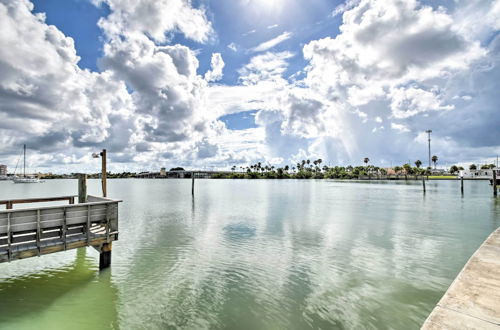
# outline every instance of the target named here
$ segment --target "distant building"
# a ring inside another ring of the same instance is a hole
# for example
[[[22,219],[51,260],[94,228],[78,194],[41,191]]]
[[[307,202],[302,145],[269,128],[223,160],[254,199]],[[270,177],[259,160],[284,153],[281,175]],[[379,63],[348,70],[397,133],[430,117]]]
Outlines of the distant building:
[[[164,167],[160,169],[160,176],[166,176],[166,167],[165,169]]]
[[[0,164],[0,176],[6,176],[7,174],[7,166],[5,165]]]
[[[432,169],[430,170],[431,174],[436,175],[443,175],[447,173],[448,172],[444,169]]]
[[[492,178],[493,174],[493,169],[477,169],[475,170],[465,169],[459,171],[459,176],[463,176],[465,178]]]

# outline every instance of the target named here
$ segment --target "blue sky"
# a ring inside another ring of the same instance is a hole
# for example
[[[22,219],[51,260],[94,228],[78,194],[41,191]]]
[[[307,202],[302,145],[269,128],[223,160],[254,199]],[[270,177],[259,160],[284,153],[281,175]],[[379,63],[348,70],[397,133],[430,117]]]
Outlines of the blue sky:
[[[93,165],[88,156],[95,149],[108,148],[113,170],[139,170],[167,166],[225,168],[250,164],[258,161],[280,165],[289,164],[305,158],[321,158],[328,164],[359,164],[365,156],[381,167],[426,158],[425,129],[433,129],[433,153],[438,154],[440,165],[492,162],[500,151],[498,78],[500,1],[348,0],[216,0],[144,0],[131,3],[124,0],[0,0],[0,16],[3,26],[0,36],[0,131],[4,148],[0,153],[0,163],[14,166],[21,143],[28,143],[31,167],[59,172],[89,168]]]

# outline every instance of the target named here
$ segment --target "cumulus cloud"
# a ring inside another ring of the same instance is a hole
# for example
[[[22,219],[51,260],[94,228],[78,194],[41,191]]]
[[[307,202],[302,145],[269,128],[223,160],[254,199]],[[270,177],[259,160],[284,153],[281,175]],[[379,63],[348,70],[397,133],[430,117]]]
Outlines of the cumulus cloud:
[[[220,53],[213,53],[211,59],[211,70],[207,71],[205,75],[205,80],[210,82],[212,81],[216,81],[222,79],[223,73],[223,69],[225,64]]]
[[[191,7],[191,0],[158,0],[154,1],[146,0],[135,1],[121,0],[101,0],[100,3],[104,2],[109,6],[111,13],[108,17],[100,19],[99,25],[110,37],[114,37],[126,34],[134,34],[139,33],[144,34],[158,42],[166,42],[169,38],[169,34],[176,31],[183,33],[186,37],[199,42],[207,42],[214,33],[211,23],[207,19],[204,10]]]
[[[75,50],[73,40],[62,33],[56,28],[45,24],[45,16],[32,14],[33,5],[27,1],[0,2],[0,60],[0,117],[2,134],[12,137],[12,144],[27,142],[33,146],[49,150],[56,146],[83,144],[97,144],[112,140],[110,134],[110,115],[126,118],[131,112],[131,99],[122,82],[113,80],[110,74],[105,72],[100,74],[80,69],[77,64],[79,60]]]
[[[140,1],[127,8],[125,1],[106,1],[111,10],[110,15],[98,22],[106,34],[100,73],[80,69],[73,39],[66,36],[54,26],[47,25],[43,14],[32,14],[33,4],[26,0],[16,2],[0,1],[0,123],[0,131],[6,152],[14,154],[18,145],[27,142],[30,147],[42,153],[49,153],[63,148],[74,155],[73,159],[80,159],[91,150],[101,147],[108,147],[115,162],[162,161],[158,157],[171,147],[183,152],[204,137],[218,134],[220,128],[213,118],[206,120],[204,104],[207,82],[197,74],[198,61],[194,52],[182,45],[161,45],[154,43],[166,41],[170,34],[177,31],[196,41],[206,42],[213,31],[202,10],[192,8],[189,1]],[[222,76],[223,61],[219,54],[214,54],[211,71],[207,73],[207,80],[214,81]],[[64,158],[48,155],[39,159],[52,166]]]
[[[255,84],[261,81],[276,81],[282,79],[282,75],[286,70],[288,66],[287,60],[294,56],[291,52],[283,52],[277,53],[267,52],[267,53],[253,57],[248,64],[239,69],[240,79],[244,85],[248,85]]]
[[[401,87],[392,89],[390,93],[391,101],[391,107],[394,118],[407,118],[420,113],[431,111],[435,111],[450,110],[454,109],[454,105],[443,105],[439,95],[437,92],[428,91],[418,88],[403,88]]]
[[[195,8],[189,0],[134,1],[118,0],[93,0],[96,5],[106,3],[111,13],[98,22],[103,31],[103,56],[99,61],[100,72],[79,69],[73,40],[45,22],[44,14],[33,14],[33,5],[27,0],[12,1],[0,0],[0,141],[3,155],[15,155],[19,144],[26,142],[40,152],[32,158],[50,168],[63,163],[66,169],[92,167],[88,152],[103,147],[108,148],[115,166],[159,167],[168,164],[226,167],[260,160],[291,161],[303,157],[315,157],[342,163],[355,163],[369,152],[376,163],[383,165],[402,156],[421,158],[427,144],[421,133],[426,129],[433,129],[436,150],[443,161],[459,156],[467,159],[500,152],[500,137],[498,107],[499,102],[500,38],[498,34],[500,15],[500,1],[457,2],[452,9],[427,6],[416,0],[350,0],[334,11],[333,15],[342,15],[342,25],[328,37],[306,43],[302,51],[307,66],[298,69],[302,73],[288,77],[289,63],[295,53],[268,51],[293,35],[286,32],[251,49],[256,54],[237,70],[237,85],[212,84],[228,72],[220,53],[212,53],[210,69],[203,75],[199,73],[198,52],[184,45],[172,43],[174,33],[178,33],[202,45],[218,39],[203,7]],[[223,115],[256,109],[255,121],[258,128],[230,131],[218,118]],[[226,46],[236,52],[236,43]],[[436,128],[438,122],[447,123]]]

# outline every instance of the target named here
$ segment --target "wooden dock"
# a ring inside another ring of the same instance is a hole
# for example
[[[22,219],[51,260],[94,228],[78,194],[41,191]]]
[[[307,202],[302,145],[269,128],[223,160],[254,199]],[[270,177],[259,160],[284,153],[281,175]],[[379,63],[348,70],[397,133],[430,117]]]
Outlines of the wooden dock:
[[[118,240],[118,203],[122,201],[101,197],[87,196],[87,202],[74,204],[74,196],[66,196],[50,198],[40,198],[0,201],[0,204],[5,204],[8,209],[0,211],[0,263],[43,255],[88,246],[92,246],[100,252],[100,269],[110,266],[112,241]],[[12,209],[13,204],[49,202],[68,200],[70,205],[63,205]]]
[[[422,326],[423,330],[446,329],[500,329],[500,228],[494,231],[469,260]]]

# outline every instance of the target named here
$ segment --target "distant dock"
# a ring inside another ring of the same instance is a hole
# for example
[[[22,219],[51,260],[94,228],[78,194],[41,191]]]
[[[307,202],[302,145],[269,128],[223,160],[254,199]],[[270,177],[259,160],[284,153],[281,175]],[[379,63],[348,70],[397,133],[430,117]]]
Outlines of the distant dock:
[[[421,328],[425,330],[442,329],[500,329],[500,228],[494,231],[474,254],[467,263],[436,306]]]

